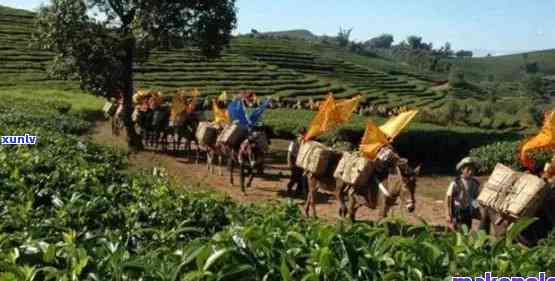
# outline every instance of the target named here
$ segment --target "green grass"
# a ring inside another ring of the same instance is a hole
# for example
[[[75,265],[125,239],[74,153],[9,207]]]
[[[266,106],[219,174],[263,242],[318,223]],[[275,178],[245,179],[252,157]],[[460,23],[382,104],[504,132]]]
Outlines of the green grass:
[[[34,104],[32,110],[39,112],[43,109],[41,103],[62,102],[72,104],[70,112],[85,117],[97,115],[100,111],[105,101],[105,99],[84,93],[78,90],[66,90],[44,89],[31,88],[27,89],[23,88],[5,88],[0,90],[0,99],[5,99],[27,100],[32,97]]]
[[[487,80],[489,75],[493,75],[496,80],[509,82],[521,80],[522,78],[522,68],[526,62],[521,54],[513,54],[515,55],[498,56],[494,57],[476,58],[460,60],[453,60],[454,63],[463,70],[467,79],[478,81]],[[555,49],[553,49],[526,53],[528,54],[527,62],[538,62],[540,72],[551,75],[555,74]]]

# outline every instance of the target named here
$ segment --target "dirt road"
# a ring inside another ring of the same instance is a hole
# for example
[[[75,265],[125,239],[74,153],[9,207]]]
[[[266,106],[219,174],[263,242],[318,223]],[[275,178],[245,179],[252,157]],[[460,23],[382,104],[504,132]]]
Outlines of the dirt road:
[[[304,206],[304,198],[288,196],[285,191],[289,172],[283,160],[287,145],[287,140],[273,140],[270,148],[272,153],[263,178],[255,178],[251,188],[248,188],[245,195],[240,190],[238,172],[235,176],[235,186],[230,185],[229,173],[224,167],[224,176],[210,175],[204,163],[197,164],[186,157],[179,157],[154,151],[145,151],[131,155],[129,161],[131,169],[138,169],[156,167],[164,167],[174,182],[186,188],[197,190],[212,190],[225,193],[235,200],[242,203],[276,203],[283,200],[293,199],[300,207]],[[416,212],[409,214],[400,205],[393,207],[393,215],[405,218],[410,223],[419,224],[423,218],[428,224],[439,225],[445,225],[444,204],[442,200],[451,177],[425,175],[418,178],[418,184],[416,200]],[[112,136],[109,122],[99,122],[89,137],[95,142],[115,146],[126,150],[126,145],[123,137],[116,137]],[[320,218],[332,222],[337,219],[337,207],[335,199],[331,195],[320,193],[317,199],[317,211]],[[370,210],[366,208],[360,208],[357,214],[357,220],[376,220],[378,216],[378,210]],[[384,205],[380,199],[380,208]]]

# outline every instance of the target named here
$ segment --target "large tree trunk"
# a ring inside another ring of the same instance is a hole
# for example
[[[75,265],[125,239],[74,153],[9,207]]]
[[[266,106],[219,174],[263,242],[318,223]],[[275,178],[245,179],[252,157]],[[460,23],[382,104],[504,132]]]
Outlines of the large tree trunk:
[[[126,57],[125,62],[125,84],[123,104],[124,108],[124,124],[126,128],[128,145],[132,151],[138,151],[143,149],[142,140],[141,136],[136,132],[132,119],[133,105],[133,99],[132,101],[134,91],[133,86],[133,67],[135,47],[136,42],[134,37],[132,35],[129,31],[126,35],[125,46]]]

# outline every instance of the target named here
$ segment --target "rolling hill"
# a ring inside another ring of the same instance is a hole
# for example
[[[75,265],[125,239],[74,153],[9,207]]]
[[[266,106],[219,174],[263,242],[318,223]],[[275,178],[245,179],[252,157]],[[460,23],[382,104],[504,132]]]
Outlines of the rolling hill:
[[[434,89],[435,78],[426,73],[418,72],[404,64],[378,57],[360,55],[323,40],[316,41],[295,39],[293,35],[304,37],[313,34],[305,30],[294,30],[282,32],[266,33],[274,36],[236,36],[220,58],[212,60],[205,59],[193,48],[154,51],[148,61],[135,67],[135,84],[137,88],[161,90],[170,93],[178,89],[199,89],[203,95],[208,97],[218,95],[224,90],[233,93],[245,90],[254,90],[259,96],[268,96],[305,104],[310,100],[320,99],[330,92],[339,98],[347,98],[360,94],[363,98],[363,107],[382,106],[387,108],[403,106],[430,110],[445,115],[452,100],[476,104],[476,110],[481,107],[488,93],[478,86],[452,87],[440,90]],[[29,42],[33,28],[34,13],[0,6],[0,88],[27,88],[76,89],[80,85],[75,81],[61,81],[48,77],[46,70],[53,57],[52,53],[31,48]],[[472,124],[459,121],[459,125],[469,125],[493,129],[518,129],[523,128],[516,115],[501,114],[504,121],[482,123],[479,116],[474,116]],[[497,58],[484,58],[475,61],[483,60],[492,66]],[[474,58],[468,65],[469,69],[484,71],[474,65]],[[516,65],[512,58],[507,65]],[[535,60],[536,56],[530,55],[529,60]],[[441,118],[432,117],[430,122]]]
[[[195,49],[165,50],[155,51],[146,63],[136,66],[136,87],[159,89],[165,91],[199,88],[204,95],[216,95],[225,90],[233,93],[243,90],[255,90],[258,94],[304,101],[321,98],[330,91],[340,97],[350,97],[361,93],[364,97],[364,102],[392,106],[410,105],[419,106],[436,103],[445,96],[425,91],[430,85],[429,81],[401,75],[391,75],[379,69],[395,66],[384,60],[367,61],[366,65],[357,62],[360,58],[331,46],[314,46],[307,42],[303,43],[299,40],[261,39],[239,37],[232,40],[231,46],[220,59],[210,60],[203,59]],[[33,23],[33,13],[26,11],[2,7],[0,11],[2,18],[0,22],[0,69],[2,69],[0,87],[78,87],[75,82],[60,81],[48,78],[45,71],[52,57],[52,53],[35,50],[28,46]],[[304,36],[308,31],[286,31]],[[371,68],[371,63],[378,68]]]
[[[527,63],[538,62],[539,72],[546,75],[555,75],[555,49],[549,49],[551,50],[546,50],[531,52],[523,54],[517,54],[501,56],[454,60],[454,63],[464,71],[467,78],[476,81],[487,80],[489,75],[493,75],[497,80],[504,81],[513,81],[522,79],[523,66]],[[525,60],[524,56],[528,56]]]

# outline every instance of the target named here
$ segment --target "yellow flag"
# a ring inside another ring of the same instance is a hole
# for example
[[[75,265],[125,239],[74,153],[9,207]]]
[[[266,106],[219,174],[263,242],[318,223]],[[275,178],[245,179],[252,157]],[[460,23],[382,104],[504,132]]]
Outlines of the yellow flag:
[[[321,103],[318,112],[311,122],[308,129],[307,133],[303,139],[308,140],[324,132],[322,127],[324,123],[326,123],[329,118],[329,113],[335,104],[335,100],[331,94],[329,94],[325,101]]]
[[[523,142],[519,149],[519,158],[524,166],[531,170],[534,169],[535,161],[529,157],[529,153],[533,150],[555,148],[555,111],[546,114],[543,126],[540,132],[535,136]]]
[[[229,124],[231,123],[228,111],[227,110],[223,110],[218,107],[215,99],[212,100],[214,118],[214,122],[218,123]]]
[[[388,120],[386,123],[379,127],[382,132],[392,140],[405,128],[416,115],[419,112],[416,110],[412,110],[410,111],[404,112]]]
[[[378,128],[371,119],[367,123],[366,130],[361,142],[360,149],[363,154],[371,160],[375,159],[380,148],[392,142],[399,134],[410,122],[414,118],[418,111],[414,110],[402,113],[397,116],[390,119],[384,124]]]
[[[200,92],[195,88],[191,93],[192,99],[190,103],[187,106],[185,110],[189,113],[191,113],[195,111],[196,109],[197,98],[200,94]]]
[[[367,157],[373,161],[376,157],[379,149],[385,145],[389,143],[388,139],[382,130],[375,125],[373,121],[368,120],[365,132],[360,145],[360,151]]]
[[[173,97],[171,107],[171,111],[170,118],[172,121],[175,120],[176,116],[186,110],[186,105],[183,96],[179,93]]]
[[[336,126],[343,123],[347,122],[351,119],[354,112],[358,106],[361,96],[357,96],[348,100],[341,101],[336,103],[332,110],[330,114],[330,119],[329,126]]]
[[[348,100],[341,101],[336,103],[331,93],[326,100],[320,105],[319,111],[312,121],[309,128],[308,132],[305,137],[306,141],[328,131],[336,128],[340,125],[349,121],[351,118],[354,111],[357,107],[360,100],[360,96],[355,97]]]
[[[224,102],[228,100],[228,95],[226,91],[222,91],[221,95],[218,98],[218,100],[223,101],[224,101]]]

